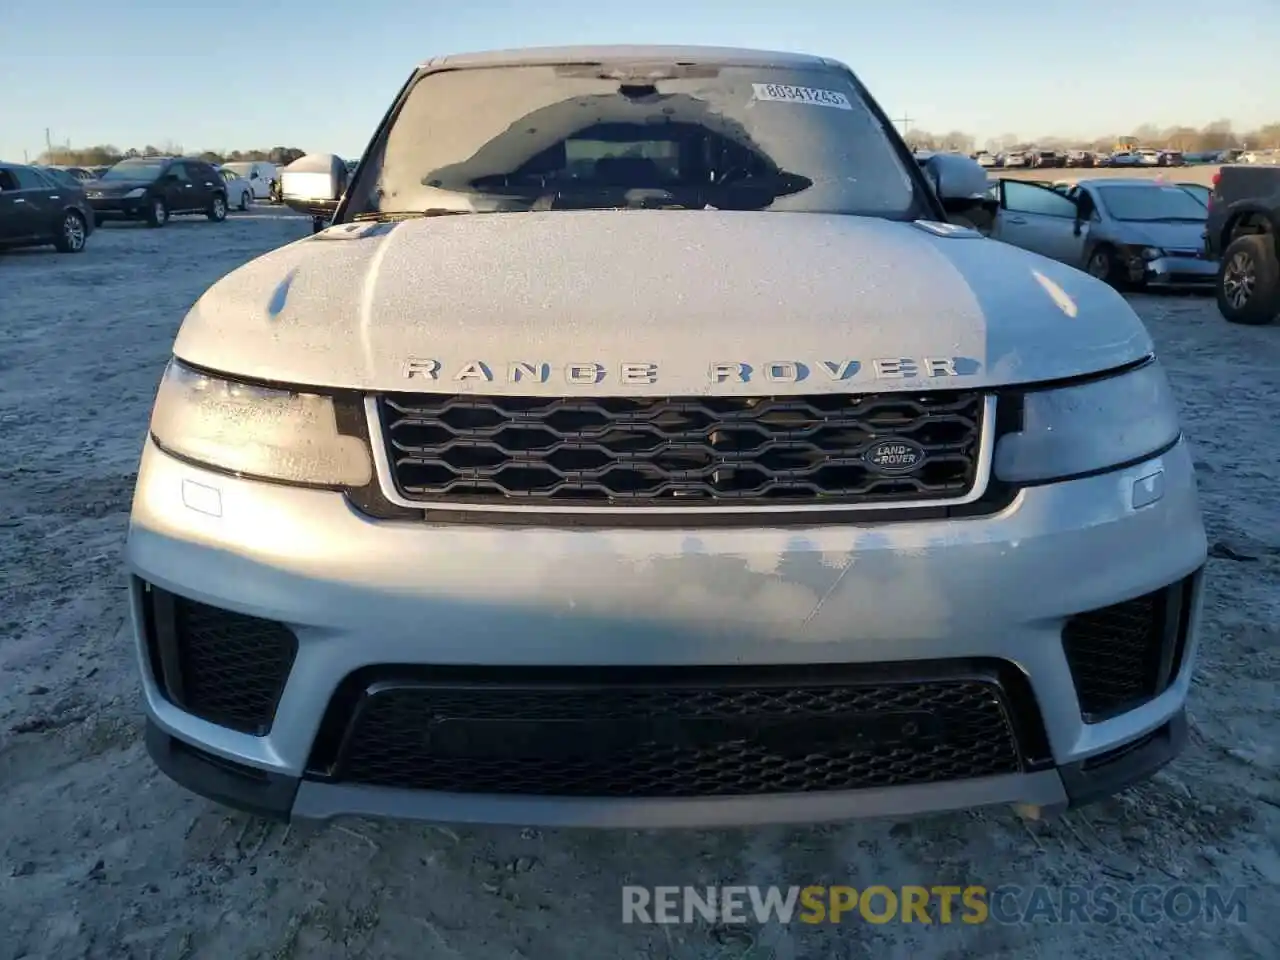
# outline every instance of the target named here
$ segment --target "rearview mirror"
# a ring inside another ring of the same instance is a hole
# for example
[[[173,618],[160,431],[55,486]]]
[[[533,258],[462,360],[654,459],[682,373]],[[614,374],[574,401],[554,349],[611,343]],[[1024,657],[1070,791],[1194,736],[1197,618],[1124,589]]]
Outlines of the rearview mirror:
[[[281,193],[284,204],[297,211],[326,219],[334,213],[341,197],[341,187],[345,167],[342,160],[333,154],[308,154],[288,165],[281,173]]]

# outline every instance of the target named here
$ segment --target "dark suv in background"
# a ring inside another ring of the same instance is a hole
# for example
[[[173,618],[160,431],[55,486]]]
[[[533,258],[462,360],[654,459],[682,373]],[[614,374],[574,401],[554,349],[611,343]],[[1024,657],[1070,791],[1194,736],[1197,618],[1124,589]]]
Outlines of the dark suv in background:
[[[143,220],[153,227],[163,226],[171,216],[181,214],[204,214],[212,222],[220,222],[226,218],[228,208],[225,180],[211,164],[195,158],[143,157],[123,160],[104,172],[100,178],[86,184],[86,193],[98,222],[110,219]]]
[[[0,248],[8,247],[52,245],[62,252],[78,252],[83,249],[95,222],[83,189],[32,166],[0,163]]]

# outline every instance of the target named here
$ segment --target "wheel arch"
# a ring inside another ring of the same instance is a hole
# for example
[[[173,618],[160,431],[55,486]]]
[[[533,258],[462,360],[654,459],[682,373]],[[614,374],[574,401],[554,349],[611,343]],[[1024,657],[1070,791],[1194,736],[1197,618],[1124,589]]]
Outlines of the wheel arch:
[[[76,215],[81,221],[86,239],[95,230],[95,225],[91,216],[86,215],[86,212],[73,203],[65,202],[60,205],[58,215],[55,220],[50,220],[48,238],[54,242],[59,242],[68,213]]]
[[[1251,204],[1232,211],[1225,222],[1222,230],[1219,249],[1223,251],[1240,235],[1263,234],[1271,236],[1274,250],[1280,257],[1280,230],[1277,223],[1280,213],[1255,205]]]
[[[1112,241],[1105,239],[1088,239],[1085,244],[1082,254],[1082,267],[1087,268],[1089,261],[1097,250],[1101,248],[1109,248],[1113,250],[1117,247]]]
[[[65,221],[67,214],[72,213],[76,215],[85,223],[87,232],[94,228],[93,217],[92,213],[88,213],[73,203],[68,202],[62,204],[56,223],[58,229]]]

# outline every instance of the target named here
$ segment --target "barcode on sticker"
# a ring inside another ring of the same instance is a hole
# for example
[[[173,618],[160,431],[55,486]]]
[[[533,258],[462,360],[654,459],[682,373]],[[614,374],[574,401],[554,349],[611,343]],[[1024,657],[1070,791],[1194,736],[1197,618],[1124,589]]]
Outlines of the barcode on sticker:
[[[755,83],[753,87],[754,100],[774,102],[804,103],[845,110],[853,110],[852,106],[847,96],[839,91],[779,84]]]

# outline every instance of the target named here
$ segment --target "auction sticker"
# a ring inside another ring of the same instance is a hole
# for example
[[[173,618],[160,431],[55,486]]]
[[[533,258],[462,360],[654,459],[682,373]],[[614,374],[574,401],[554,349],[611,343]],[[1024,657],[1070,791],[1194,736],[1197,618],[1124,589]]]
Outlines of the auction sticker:
[[[773,102],[803,103],[845,110],[853,110],[849,99],[845,94],[837,91],[799,86],[765,83],[753,83],[753,96],[755,100]]]

